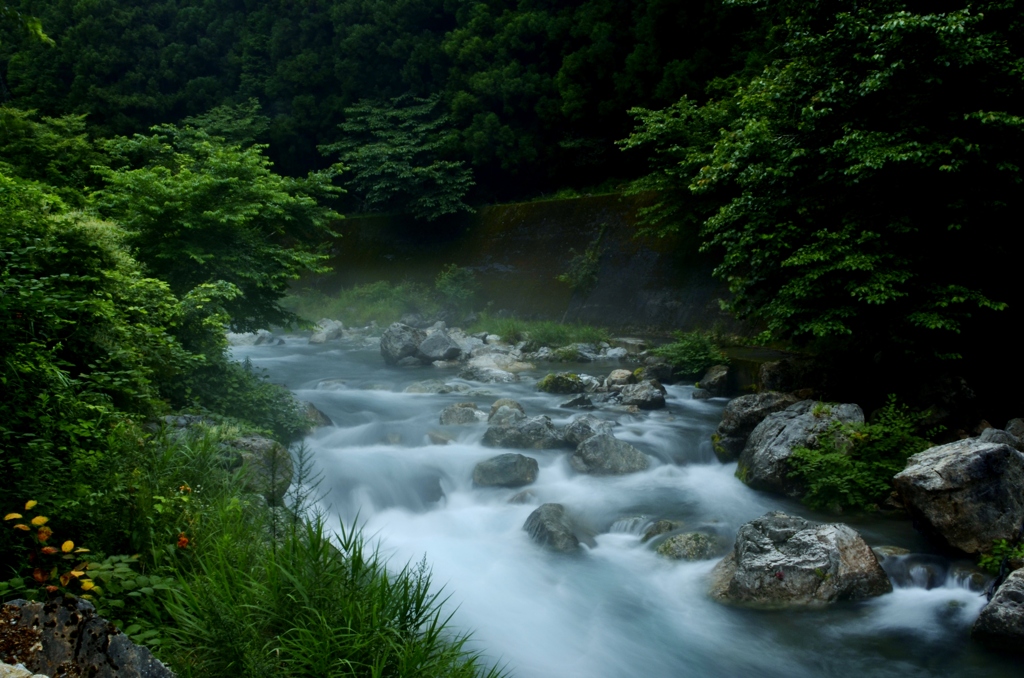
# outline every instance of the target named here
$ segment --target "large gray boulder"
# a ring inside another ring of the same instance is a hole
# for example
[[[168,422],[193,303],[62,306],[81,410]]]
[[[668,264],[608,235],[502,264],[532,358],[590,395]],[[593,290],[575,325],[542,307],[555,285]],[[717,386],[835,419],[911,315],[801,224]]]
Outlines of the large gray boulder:
[[[740,457],[736,475],[751,488],[786,494],[790,496],[801,496],[804,488],[788,477],[790,471],[788,461],[794,450],[801,447],[818,447],[819,437],[824,434],[836,423],[861,423],[865,420],[861,408],[855,404],[843,404],[835,405],[809,400],[804,400],[767,416],[751,433]]]
[[[473,472],[473,482],[479,486],[519,487],[533,483],[536,479],[539,471],[539,465],[535,459],[516,453],[507,453],[488,459],[477,464]]]
[[[654,380],[648,379],[636,384],[629,384],[622,387],[620,391],[622,405],[633,405],[644,410],[657,409],[665,407],[665,389],[660,383]]]
[[[383,332],[380,342],[381,355],[387,364],[396,365],[405,358],[413,358],[417,356],[420,344],[427,338],[425,332],[416,328],[400,323],[393,323]]]
[[[782,410],[798,402],[798,398],[790,394],[770,391],[747,395],[732,399],[726,406],[720,423],[712,437],[713,446],[718,459],[724,463],[735,461],[739,458],[751,433],[768,415]]]
[[[327,341],[333,340],[341,338],[343,334],[344,326],[341,321],[324,318],[317,323],[317,325],[309,339],[309,344],[321,344]]]
[[[712,397],[721,397],[727,395],[728,385],[729,367],[726,365],[716,365],[709,368],[699,382],[700,388],[709,392]]]
[[[860,600],[890,592],[892,588],[889,580],[871,549],[856,531],[844,524],[814,524],[804,519],[779,512],[772,512],[742,526],[737,534],[734,550],[713,569],[711,596],[722,601],[767,606],[797,606],[820,605],[843,600]]]
[[[311,427],[333,426],[333,421],[324,413],[311,403],[306,401],[300,401],[299,404],[303,416]]]
[[[465,425],[479,423],[483,422],[487,420],[487,414],[476,407],[475,403],[468,402],[452,404],[441,411],[439,418],[439,423],[443,425]]]
[[[586,414],[574,418],[564,429],[564,436],[567,443],[572,446],[576,446],[593,436],[604,433],[611,434],[614,426],[613,422],[602,419],[590,414]]]
[[[579,541],[574,532],[572,523],[567,514],[563,505],[555,503],[548,503],[542,505],[532,512],[525,523],[523,528],[534,541],[555,551],[566,553],[576,553],[579,549]]]
[[[990,550],[993,539],[1010,539],[1014,537],[1024,518],[1024,454],[1008,445],[967,439],[928,449],[911,457],[905,469],[893,478],[894,485],[917,528],[948,546],[970,554]]]
[[[525,449],[553,449],[567,446],[563,435],[553,424],[548,416],[542,415],[516,421],[506,425],[490,425],[482,440],[482,445],[490,447]]]
[[[14,627],[22,639],[32,641],[23,644],[29,649],[23,653],[19,650],[11,659],[23,664],[33,672],[47,676],[89,676],[95,678],[174,678],[174,674],[155,658],[147,648],[134,644],[127,636],[105,619],[97,616],[94,606],[85,600],[68,597],[59,597],[44,603],[17,600],[6,603],[3,612],[3,622],[7,634]],[[4,650],[15,649],[7,646]]]
[[[978,438],[978,442],[1005,444],[1010,446],[1022,452],[1022,441],[1016,436],[1008,431],[994,428],[986,428]]]
[[[423,362],[428,364],[437,361],[445,361],[457,359],[464,353],[461,347],[444,329],[439,329],[428,336],[418,345],[416,356]]]
[[[459,377],[466,380],[487,383],[514,383],[520,380],[518,375],[512,372],[495,367],[489,367],[477,365],[469,365],[459,373]]]
[[[1018,569],[1010,574],[996,592],[992,599],[982,610],[972,629],[971,634],[974,639],[993,649],[1024,655],[1024,569]]]
[[[237,470],[242,479],[244,490],[263,495],[269,505],[279,506],[291,484],[293,473],[293,466],[290,453],[285,447],[272,439],[256,435],[248,435],[227,441],[226,465],[232,470]]]
[[[594,475],[621,475],[645,470],[650,465],[647,457],[633,446],[606,433],[602,433],[588,438],[579,444],[575,452],[570,459],[570,464],[577,472]]]

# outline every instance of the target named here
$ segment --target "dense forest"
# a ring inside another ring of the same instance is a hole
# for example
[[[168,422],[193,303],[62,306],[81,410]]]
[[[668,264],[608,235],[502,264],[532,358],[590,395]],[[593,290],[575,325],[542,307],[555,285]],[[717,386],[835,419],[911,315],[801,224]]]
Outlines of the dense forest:
[[[1010,238],[1024,210],[1024,7],[1016,0],[571,0],[158,0],[0,0],[0,384],[0,483],[15,500],[4,512],[39,500],[73,541],[92,545],[113,569],[118,553],[143,553],[136,570],[186,582],[166,608],[109,587],[118,614],[161,643],[186,676],[258,662],[267,628],[251,629],[245,657],[194,656],[190,645],[221,623],[216,610],[188,611],[184,602],[215,588],[232,607],[230,570],[283,557],[277,547],[232,549],[219,539],[232,523],[237,543],[260,520],[279,526],[268,506],[238,508],[238,489],[227,475],[204,508],[173,479],[213,477],[217,451],[231,436],[259,434],[288,445],[309,426],[288,393],[228,356],[224,330],[247,332],[301,321],[280,303],[299,274],[320,271],[342,214],[382,212],[411,214],[427,233],[436,219],[498,201],[528,200],[565,190],[646,195],[640,236],[697,233],[731,293],[728,310],[749,321],[758,342],[819,355],[837,393],[881,399],[897,390],[915,405],[971,406],[970,416],[1015,417],[1024,400],[1000,364],[1013,362],[1022,291]],[[7,529],[0,536],[0,565],[25,575],[0,584],[0,592],[75,588],[38,566],[47,548]],[[397,676],[413,664],[442,675],[477,672],[476,658],[440,637],[388,664]],[[320,542],[324,525],[291,525],[291,566],[344,567]],[[424,573],[405,572],[416,623],[393,631],[403,644],[436,613]],[[153,434],[144,425],[182,411],[215,423],[213,434]],[[180,540],[216,551],[224,588],[212,580],[216,566],[193,559]],[[248,598],[293,595],[254,576]],[[185,449],[190,463],[172,467],[167,451]],[[284,608],[266,614],[277,625],[293,624]],[[317,590],[318,605],[338,607],[334,594]]]

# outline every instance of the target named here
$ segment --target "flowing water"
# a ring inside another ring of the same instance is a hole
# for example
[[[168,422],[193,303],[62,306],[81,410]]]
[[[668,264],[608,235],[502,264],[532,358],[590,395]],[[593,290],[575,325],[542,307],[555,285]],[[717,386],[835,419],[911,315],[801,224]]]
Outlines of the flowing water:
[[[767,676],[1020,677],[1020,664],[985,652],[969,640],[969,629],[985,601],[974,580],[934,555],[903,519],[852,522],[870,544],[904,547],[916,554],[885,559],[895,591],[870,601],[815,610],[764,611],[723,606],[706,597],[707,578],[716,560],[689,563],[662,559],[640,536],[657,519],[672,519],[691,529],[719,534],[730,544],[740,525],[771,510],[783,510],[820,520],[829,520],[785,499],[752,491],[734,477],[735,466],[717,463],[708,442],[726,401],[692,401],[690,385],[668,386],[668,408],[638,416],[597,410],[596,415],[619,422],[614,434],[648,454],[653,462],[647,471],[620,477],[585,477],[570,470],[567,451],[526,451],[540,463],[539,475],[525,504],[508,502],[520,490],[476,488],[471,479],[474,464],[503,452],[479,444],[487,426],[440,426],[437,415],[450,403],[473,401],[486,411],[499,396],[518,400],[530,416],[545,414],[562,426],[578,412],[557,407],[565,398],[535,391],[535,381],[548,370],[525,374],[518,384],[482,384],[459,381],[456,370],[386,367],[376,347],[335,342],[317,346],[293,336],[283,345],[234,348],[235,358],[246,358],[327,414],[336,426],[319,429],[305,440],[323,475],[323,505],[348,526],[357,519],[398,567],[427,557],[435,584],[444,586],[455,629],[473,631],[472,647],[520,677],[706,677]],[[577,557],[549,552],[532,542],[521,527],[538,504],[560,502],[591,537]],[[409,384],[429,378],[467,386],[471,392],[445,395],[404,393]],[[602,376],[618,365],[593,363],[564,368]],[[439,435],[450,438],[450,444],[434,444]]]

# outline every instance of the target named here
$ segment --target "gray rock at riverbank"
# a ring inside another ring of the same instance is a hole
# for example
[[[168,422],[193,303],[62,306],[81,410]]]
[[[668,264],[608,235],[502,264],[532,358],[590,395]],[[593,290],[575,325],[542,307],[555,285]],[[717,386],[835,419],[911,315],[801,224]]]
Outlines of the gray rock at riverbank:
[[[567,444],[575,446],[592,437],[599,434],[611,434],[614,426],[613,422],[611,422],[590,414],[586,414],[574,418],[564,429],[564,436]]]
[[[769,415],[799,402],[798,397],[785,393],[768,391],[760,393],[741,396],[730,401],[723,412],[722,419],[712,438],[715,453],[719,460],[725,463],[736,461],[740,456],[752,431]]]
[[[261,494],[271,506],[279,506],[291,484],[293,473],[293,466],[290,453],[285,447],[272,439],[256,435],[249,435],[227,441],[226,446],[234,454],[227,458],[227,466],[231,469],[239,469],[246,491]]]
[[[832,405],[811,400],[804,400],[767,416],[752,432],[740,457],[736,475],[751,488],[786,494],[790,496],[799,496],[803,494],[803,488],[788,476],[789,471],[788,460],[797,447],[817,447],[819,437],[827,431],[836,423],[862,423],[865,415],[857,404]]]
[[[532,512],[526,521],[523,528],[534,541],[550,549],[564,553],[577,553],[580,546],[578,538],[575,536],[572,523],[567,514],[563,505],[555,503],[548,503],[542,505]]]
[[[393,323],[383,332],[380,342],[381,355],[386,363],[390,365],[396,365],[405,358],[416,358],[420,344],[427,338],[425,331],[400,323]]]
[[[425,338],[417,347],[416,355],[422,362],[429,364],[438,361],[448,361],[458,359],[463,353],[461,346],[443,329],[438,329]]]
[[[911,457],[905,469],[893,478],[894,485],[918,529],[948,546],[972,554],[988,551],[994,539],[1013,539],[1024,520],[1024,454],[1009,445],[966,439],[928,449]]]
[[[742,526],[737,535],[733,551],[716,566],[712,573],[711,596],[721,601],[768,606],[819,605],[842,600],[860,600],[890,592],[893,588],[871,549],[856,531],[844,524],[814,524],[804,519],[779,512],[772,512]]]
[[[729,367],[726,365],[716,365],[709,368],[699,382],[700,388],[709,392],[712,397],[721,397],[727,395],[728,385]]]
[[[1017,654],[1024,654],[1024,569],[1018,569],[1010,574],[996,592],[991,600],[982,610],[972,629],[971,634],[974,639],[990,648]]]
[[[517,453],[507,453],[488,459],[477,464],[473,472],[473,481],[477,486],[494,487],[521,487],[532,483],[536,480],[539,470],[538,462],[534,459]]]
[[[561,432],[554,426],[549,417],[541,415],[502,425],[490,425],[482,440],[484,446],[491,447],[525,449],[554,449],[568,446]]]
[[[666,392],[663,386],[655,380],[647,379],[639,383],[623,385],[620,391],[622,405],[634,405],[643,410],[659,409],[665,407],[666,402],[665,398]]]
[[[487,414],[477,408],[476,404],[471,402],[465,402],[451,405],[442,410],[439,417],[439,423],[443,425],[465,425],[481,423],[487,420]]]
[[[316,327],[309,338],[308,343],[313,344],[322,344],[329,341],[341,338],[343,336],[344,326],[341,321],[324,318],[318,322]]]
[[[601,433],[588,438],[578,445],[576,451],[570,458],[570,465],[578,472],[593,475],[621,475],[645,470],[650,465],[647,457],[633,446],[606,433]]]

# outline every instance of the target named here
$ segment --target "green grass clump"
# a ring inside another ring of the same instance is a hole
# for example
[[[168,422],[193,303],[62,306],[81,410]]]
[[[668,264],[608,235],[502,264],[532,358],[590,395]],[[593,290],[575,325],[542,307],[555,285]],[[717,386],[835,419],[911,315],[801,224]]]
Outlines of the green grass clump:
[[[437,314],[441,308],[441,297],[428,286],[412,282],[391,283],[386,280],[345,288],[334,294],[330,295],[315,291],[306,291],[286,298],[282,305],[303,318],[314,322],[324,317],[341,320],[348,326],[364,326],[374,321],[383,326],[397,321],[406,313],[418,313],[429,316]]]
[[[467,331],[474,333],[484,331],[499,335],[508,343],[513,343],[527,339],[536,343],[540,346],[559,347],[575,343],[583,343],[598,344],[609,340],[612,334],[606,329],[583,324],[563,323],[547,320],[525,320],[513,317],[505,318],[492,318],[482,313],[480,317]]]
[[[695,331],[686,333],[678,332],[674,333],[675,341],[656,348],[650,352],[666,359],[682,377],[699,378],[710,367],[717,364],[728,364],[728,359],[721,351],[713,335],[705,332]]]

